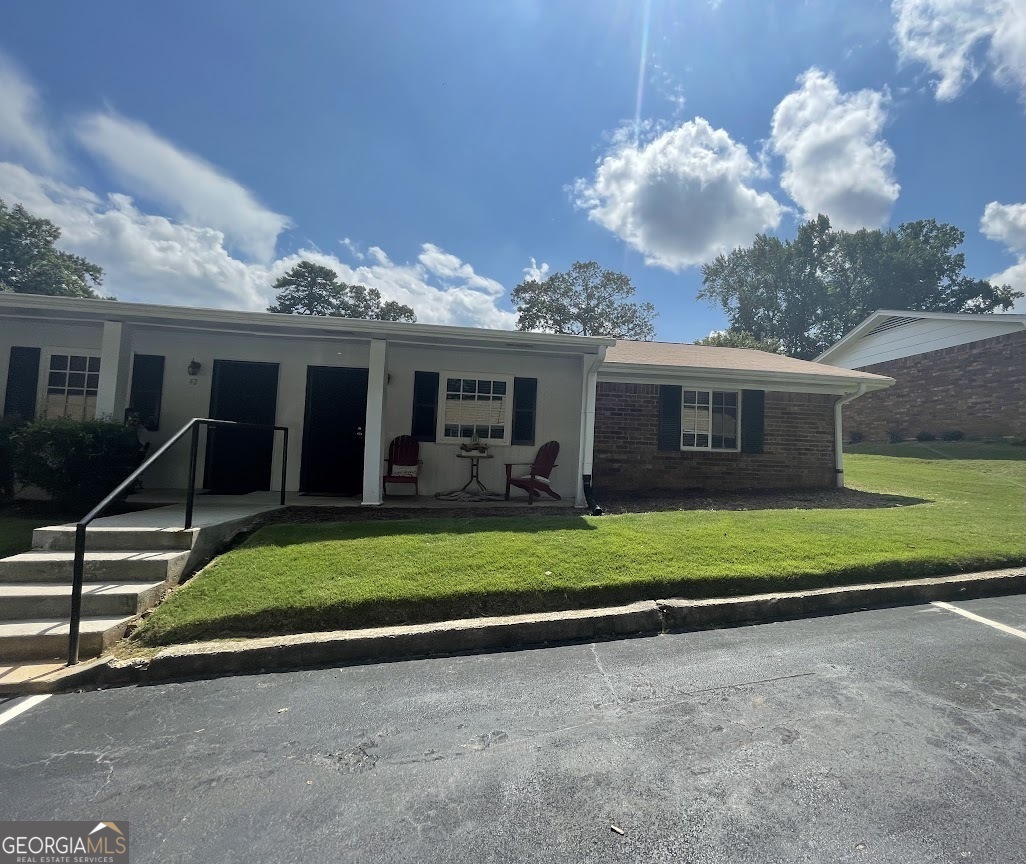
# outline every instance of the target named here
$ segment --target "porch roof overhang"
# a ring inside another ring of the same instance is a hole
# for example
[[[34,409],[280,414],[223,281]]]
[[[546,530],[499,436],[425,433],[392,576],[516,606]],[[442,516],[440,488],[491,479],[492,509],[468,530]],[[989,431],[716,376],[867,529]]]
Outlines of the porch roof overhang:
[[[423,346],[475,348],[582,355],[597,354],[601,348],[616,344],[612,338],[486,329],[443,325],[402,323],[260,312],[172,306],[92,299],[66,298],[0,292],[0,314],[6,318],[42,319],[48,322],[83,323],[113,321],[144,327],[311,339],[378,340]]]

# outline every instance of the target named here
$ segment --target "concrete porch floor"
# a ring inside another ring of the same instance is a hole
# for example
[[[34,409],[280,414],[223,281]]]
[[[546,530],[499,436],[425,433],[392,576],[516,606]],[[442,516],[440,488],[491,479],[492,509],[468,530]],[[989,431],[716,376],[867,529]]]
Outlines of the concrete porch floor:
[[[181,529],[184,511],[185,491],[177,489],[141,490],[127,499],[129,504],[154,505],[148,509],[100,517],[91,524],[95,527]],[[194,507],[194,527],[201,528],[278,509],[280,500],[278,492],[254,492],[243,495],[215,495],[197,494]],[[447,509],[461,509],[472,515],[475,509],[488,508],[510,509],[528,513],[539,508],[573,509],[575,503],[571,499],[540,501],[528,506],[525,497],[507,501],[443,501],[427,495],[419,497],[396,495],[386,497],[381,505],[375,505],[374,509],[434,510]],[[326,497],[287,493],[285,506],[340,508],[359,508],[363,506],[359,497]]]

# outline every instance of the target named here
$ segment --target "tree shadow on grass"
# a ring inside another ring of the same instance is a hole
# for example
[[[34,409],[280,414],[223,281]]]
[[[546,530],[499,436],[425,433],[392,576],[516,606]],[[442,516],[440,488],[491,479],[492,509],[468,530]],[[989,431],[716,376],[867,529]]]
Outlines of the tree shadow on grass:
[[[881,456],[895,458],[915,459],[935,461],[942,460],[962,461],[967,460],[998,461],[1013,461],[1026,462],[1026,446],[1001,442],[981,442],[971,441],[949,442],[938,441],[928,442],[903,441],[894,444],[876,443],[862,443],[855,445],[846,445],[845,454]]]
[[[538,511],[538,515],[508,510],[487,514],[462,512],[458,517],[444,511],[415,511],[397,508],[391,512],[384,508],[376,508],[370,513],[352,508],[296,507],[272,512],[260,528],[273,527],[272,531],[258,532],[247,541],[247,547],[273,546],[277,547],[336,539],[356,539],[413,535],[467,534],[498,531],[521,534],[537,534],[550,531],[592,531],[598,528],[579,512],[560,510]]]

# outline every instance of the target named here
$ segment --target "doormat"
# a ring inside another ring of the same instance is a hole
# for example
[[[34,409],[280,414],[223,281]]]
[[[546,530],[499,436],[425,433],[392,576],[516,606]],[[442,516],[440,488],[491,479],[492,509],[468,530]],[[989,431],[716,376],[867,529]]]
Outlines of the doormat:
[[[505,497],[504,493],[494,492],[467,491],[459,490],[448,493],[436,493],[435,498],[440,501],[457,502],[485,502],[504,501]]]

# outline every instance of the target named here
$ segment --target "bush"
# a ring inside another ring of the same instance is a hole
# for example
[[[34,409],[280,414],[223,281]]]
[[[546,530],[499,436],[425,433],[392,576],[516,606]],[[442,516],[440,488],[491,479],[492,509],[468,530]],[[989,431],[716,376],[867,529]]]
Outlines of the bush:
[[[115,488],[140,462],[145,452],[134,427],[108,421],[37,420],[23,426],[12,437],[12,462],[18,484],[37,487],[48,494],[59,507],[84,514]]]
[[[896,444],[902,442],[905,438],[903,431],[899,429],[891,429],[887,431],[887,439],[889,444]]]
[[[0,503],[4,503],[14,496],[15,480],[13,465],[13,440],[15,432],[25,423],[19,418],[13,417],[9,418],[0,418]]]
[[[859,431],[852,431],[849,437],[849,444],[858,444],[864,440],[864,435]]]
[[[917,441],[921,442],[925,442],[932,441],[936,440],[936,436],[932,433],[927,431],[921,431],[915,436]]]
[[[942,439],[945,441],[956,441],[963,440],[965,437],[964,433],[958,430],[949,430],[942,433]]]

